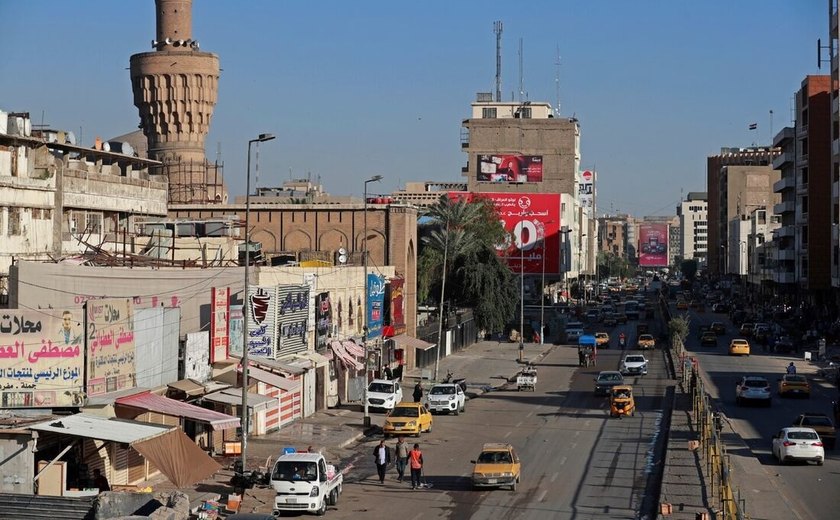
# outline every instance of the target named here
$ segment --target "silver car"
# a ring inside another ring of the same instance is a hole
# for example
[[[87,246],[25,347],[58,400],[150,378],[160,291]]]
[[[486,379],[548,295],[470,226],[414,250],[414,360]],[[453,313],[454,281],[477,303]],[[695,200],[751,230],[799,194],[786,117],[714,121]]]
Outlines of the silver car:
[[[629,354],[624,356],[622,361],[620,370],[622,374],[631,375],[647,375],[648,369],[648,361],[643,354]]]

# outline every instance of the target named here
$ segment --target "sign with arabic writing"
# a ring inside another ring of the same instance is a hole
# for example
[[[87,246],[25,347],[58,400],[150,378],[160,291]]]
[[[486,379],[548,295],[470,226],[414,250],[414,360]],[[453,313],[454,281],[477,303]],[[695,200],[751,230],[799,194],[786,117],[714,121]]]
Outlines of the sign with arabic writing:
[[[244,316],[243,305],[231,305],[229,317],[229,352],[231,356],[241,358],[243,354],[244,328]]]
[[[93,396],[124,389],[134,388],[136,384],[135,349],[133,304],[130,299],[115,299],[90,300],[86,303],[87,343],[87,395]]]
[[[367,325],[368,329],[367,334],[367,339],[369,340],[377,338],[381,336],[382,332],[384,314],[385,278],[375,274],[369,273],[367,276],[367,283],[366,287],[368,298],[367,296],[368,316]]]
[[[70,407],[82,405],[84,349],[82,310],[69,310],[40,309],[36,310],[0,310],[0,408]]]
[[[245,343],[249,356],[275,359],[276,341],[275,331],[276,327],[276,299],[276,287],[270,287],[248,286],[248,304],[246,324],[246,339]]]
[[[522,272],[529,274],[556,274],[560,274],[561,218],[561,203],[560,194],[518,193],[483,193],[449,192],[449,197],[454,200],[463,198],[469,201],[479,198],[487,199],[492,203],[501,223],[510,234],[510,240],[496,247],[498,255],[506,260],[508,266],[516,275]]]
[[[317,351],[325,351],[328,347],[329,341],[332,335],[333,323],[332,306],[329,292],[318,293],[315,298],[316,306],[315,312],[316,320],[316,325],[315,329],[316,335],[316,343],[315,347]]]
[[[308,350],[309,308],[309,285],[282,285],[277,287],[278,303],[278,349],[277,358]]]
[[[211,335],[210,344],[210,362],[211,364],[228,358],[229,344],[229,321],[228,317],[230,310],[229,298],[230,296],[230,287],[219,288],[213,287],[211,290],[211,324],[210,331]]]

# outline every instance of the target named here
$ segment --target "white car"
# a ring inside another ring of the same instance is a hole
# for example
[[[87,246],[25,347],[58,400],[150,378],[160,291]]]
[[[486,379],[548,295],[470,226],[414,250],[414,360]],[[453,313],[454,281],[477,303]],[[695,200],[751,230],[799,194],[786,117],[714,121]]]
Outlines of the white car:
[[[749,401],[756,402],[762,402],[768,406],[771,406],[771,392],[769,383],[766,378],[757,376],[745,376],[737,383],[736,390],[736,404],[741,405]]]
[[[454,413],[456,416],[465,411],[465,406],[466,396],[462,388],[459,384],[451,383],[440,383],[431,387],[427,395],[428,409],[433,413],[437,412]]]
[[[369,407],[381,409],[388,411],[393,410],[394,406],[403,400],[403,392],[399,381],[383,379],[374,379],[368,386],[367,398]]]
[[[815,430],[811,428],[797,427],[787,427],[782,429],[772,437],[772,454],[783,464],[789,461],[814,461],[819,465],[823,465],[825,457],[824,446],[819,436]]]
[[[647,375],[648,369],[648,361],[643,354],[629,354],[624,356],[621,365],[620,370],[622,374],[631,375]]]

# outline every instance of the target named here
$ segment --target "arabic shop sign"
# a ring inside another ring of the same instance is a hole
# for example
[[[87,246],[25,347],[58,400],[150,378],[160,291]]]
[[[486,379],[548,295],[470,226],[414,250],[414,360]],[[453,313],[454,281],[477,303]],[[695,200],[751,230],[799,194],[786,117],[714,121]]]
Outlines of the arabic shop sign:
[[[83,365],[84,361],[82,315],[82,310],[40,310],[3,310],[0,314],[0,408],[17,408],[78,406],[81,402],[83,387]]]
[[[114,391],[133,388],[136,384],[133,303],[128,299],[102,299],[88,301],[86,305],[87,339],[88,356],[87,391],[88,397]]]
[[[278,302],[278,358],[308,350],[309,308],[309,293],[310,289],[308,285],[282,285],[277,287]]]
[[[276,321],[276,307],[277,299],[275,287],[248,286],[248,309],[246,325],[246,338],[245,343],[249,356],[275,359],[276,341],[275,331]]]
[[[385,278],[375,274],[367,274],[367,308],[368,318],[367,323],[368,327],[367,336],[368,340],[374,339],[380,337],[382,332],[383,320],[385,288]]]

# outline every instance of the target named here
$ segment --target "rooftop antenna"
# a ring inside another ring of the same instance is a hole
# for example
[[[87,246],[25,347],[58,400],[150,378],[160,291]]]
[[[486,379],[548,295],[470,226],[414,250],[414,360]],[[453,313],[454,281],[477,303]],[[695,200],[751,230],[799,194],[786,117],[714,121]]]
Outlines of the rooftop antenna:
[[[493,30],[496,35],[496,102],[501,102],[501,37],[503,30],[503,26],[502,21],[495,21]]]
[[[524,87],[523,82],[524,81],[523,74],[523,40],[520,36],[519,43],[519,103],[523,102],[524,91]]]
[[[556,68],[555,75],[556,101],[555,114],[558,118],[560,115],[560,67],[561,59],[559,49],[559,45],[557,45],[556,50],[556,59],[555,64]]]

